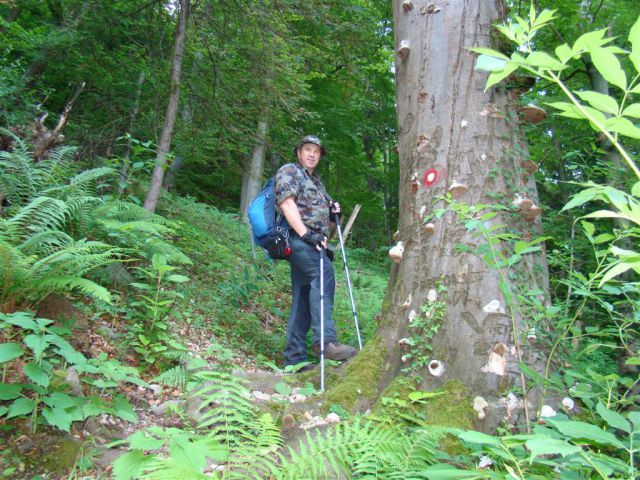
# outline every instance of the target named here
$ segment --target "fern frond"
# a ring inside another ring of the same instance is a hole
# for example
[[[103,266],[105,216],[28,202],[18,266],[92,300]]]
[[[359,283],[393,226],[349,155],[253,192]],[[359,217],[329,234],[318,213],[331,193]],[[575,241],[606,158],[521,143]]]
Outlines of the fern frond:
[[[92,281],[87,279],[74,276],[46,276],[27,283],[27,287],[34,291],[49,292],[63,292],[67,291],[78,290],[84,294],[111,304],[111,296],[108,290]]]
[[[172,368],[160,374],[153,378],[152,382],[159,383],[165,385],[176,387],[184,388],[187,380],[188,374],[186,368],[180,365]]]
[[[211,478],[219,478],[205,475],[201,470],[189,463],[184,463],[173,458],[163,458],[157,457],[144,469],[148,470],[139,478],[146,480],[175,480],[179,479],[200,480],[211,480]]]

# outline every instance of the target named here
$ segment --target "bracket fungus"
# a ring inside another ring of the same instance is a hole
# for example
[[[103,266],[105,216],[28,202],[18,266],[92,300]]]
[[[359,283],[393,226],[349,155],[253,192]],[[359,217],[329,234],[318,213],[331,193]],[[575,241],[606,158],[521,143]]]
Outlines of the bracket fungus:
[[[410,339],[406,338],[403,338],[399,340],[398,343],[401,347],[405,349],[409,347],[412,344]]]
[[[539,416],[540,419],[553,417],[557,415],[557,413],[551,406],[547,405],[543,405],[540,411]]]
[[[410,50],[409,42],[406,40],[402,40],[399,47],[397,52],[398,56],[402,59],[407,57],[409,55],[411,48]]]
[[[571,409],[572,411],[575,407],[575,403],[574,400],[568,397],[565,397],[562,401],[562,403],[563,407],[570,411]]]
[[[493,347],[489,354],[489,357],[486,365],[481,368],[481,371],[485,373],[493,373],[500,376],[504,376],[506,373],[506,362],[505,353],[507,352],[507,348],[504,343],[500,342]]]
[[[406,310],[411,304],[412,300],[412,296],[410,293],[409,295],[401,307],[402,310]]]
[[[486,313],[503,313],[500,303],[498,300],[494,299],[487,304],[483,307],[483,311]]]
[[[525,215],[525,220],[531,222],[537,217],[541,215],[542,213],[542,209],[536,205],[534,203],[527,211],[523,212],[524,217]]]
[[[474,399],[473,404],[473,408],[477,413],[477,418],[481,420],[483,420],[486,416],[485,410],[489,405],[487,401],[482,397],[477,395]]]
[[[413,4],[411,0],[404,0],[402,4],[403,10],[406,13],[412,10],[413,8]]]
[[[430,360],[428,367],[429,373],[435,377],[440,377],[444,374],[445,370],[445,366],[444,366],[443,362],[442,362],[438,360],[432,360],[431,362]]]
[[[435,302],[437,299],[437,293],[435,289],[430,289],[427,294],[427,300],[430,302]]]
[[[404,248],[403,243],[402,241],[398,241],[396,245],[389,250],[389,255],[390,257],[394,262],[399,264],[402,260]]]
[[[535,124],[539,123],[543,121],[547,118],[547,114],[545,110],[532,104],[529,104],[525,106],[518,109],[519,113],[520,113],[523,120],[524,121],[531,124]]]
[[[452,197],[456,198],[462,195],[468,191],[469,189],[466,185],[457,182],[453,182],[449,188],[448,191],[452,196]]]
[[[520,212],[524,212],[530,209],[534,204],[532,200],[528,198],[524,197],[519,196],[521,195],[516,195],[515,199],[513,200],[512,205],[513,206]]]
[[[434,223],[429,222],[425,224],[424,228],[425,232],[429,234],[433,234],[435,231],[435,227]]]

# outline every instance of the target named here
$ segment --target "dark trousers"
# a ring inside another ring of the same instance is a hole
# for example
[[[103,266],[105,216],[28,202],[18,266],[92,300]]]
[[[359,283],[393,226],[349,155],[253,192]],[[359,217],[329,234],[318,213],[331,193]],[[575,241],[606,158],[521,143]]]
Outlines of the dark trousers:
[[[312,333],[313,346],[320,343],[320,255],[323,255],[324,275],[324,343],[337,341],[332,315],[335,287],[335,280],[333,264],[327,257],[325,251],[319,252],[315,247],[304,242],[297,235],[293,234],[290,238],[291,254],[289,261],[291,268],[292,298],[292,304],[286,333],[287,341],[285,352],[285,365],[293,365],[307,360],[306,336],[311,327]]]

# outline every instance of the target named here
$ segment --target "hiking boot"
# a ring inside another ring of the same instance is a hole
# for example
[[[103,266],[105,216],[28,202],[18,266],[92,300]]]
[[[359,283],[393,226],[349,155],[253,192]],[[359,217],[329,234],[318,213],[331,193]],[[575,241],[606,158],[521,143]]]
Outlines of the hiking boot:
[[[356,353],[356,349],[350,346],[338,343],[339,342],[329,342],[325,344],[324,351],[324,355],[327,359],[339,361],[343,361],[355,355]],[[313,350],[316,355],[320,356],[320,344],[313,345]]]

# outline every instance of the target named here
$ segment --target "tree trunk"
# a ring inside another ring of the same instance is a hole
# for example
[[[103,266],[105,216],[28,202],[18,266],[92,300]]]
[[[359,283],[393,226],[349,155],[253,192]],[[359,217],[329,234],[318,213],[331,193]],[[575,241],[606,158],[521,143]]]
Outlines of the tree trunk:
[[[261,188],[265,159],[265,144],[266,134],[268,126],[267,121],[264,119],[258,122],[256,142],[253,151],[249,166],[245,171],[243,178],[243,187],[241,197],[241,203],[240,210],[242,218],[246,218],[249,206],[251,202],[259,192]]]
[[[171,89],[163,128],[159,143],[154,169],[152,175],[150,189],[144,203],[144,208],[154,213],[157,203],[163,182],[165,164],[171,143],[174,124],[179,103],[180,91],[180,79],[185,40],[186,32],[186,27],[190,6],[190,0],[180,0],[180,10],[174,48],[174,52],[171,76]]]
[[[468,220],[461,220],[441,199],[456,182],[469,188],[454,200],[459,205],[497,204],[510,206],[517,192],[537,202],[534,179],[521,167],[526,148],[519,140],[514,109],[505,92],[494,88],[483,92],[487,74],[474,70],[475,56],[468,47],[489,47],[491,24],[499,19],[505,4],[499,0],[476,1],[452,0],[447,2],[413,1],[413,9],[404,10],[402,1],[394,1],[397,101],[399,132],[400,176],[399,232],[405,248],[401,263],[393,266],[376,336],[345,371],[346,376],[372,372],[377,388],[360,387],[361,395],[386,396],[403,384],[394,380],[408,367],[421,388],[428,390],[442,388],[446,392],[438,408],[427,408],[427,418],[435,423],[452,423],[492,432],[504,420],[515,425],[539,405],[526,405],[520,393],[524,379],[518,367],[519,360],[540,369],[542,359],[533,348],[522,341],[531,325],[522,317],[522,305],[515,304],[516,294],[527,294],[539,286],[544,291],[547,270],[543,255],[537,256],[534,270],[530,253],[509,272],[487,266],[477,248],[510,256],[510,247],[493,237],[493,251]],[[535,227],[509,209],[492,218],[475,222],[485,228],[506,224],[505,230],[498,229],[495,233],[512,233],[527,238]],[[443,216],[430,219],[436,228],[431,234],[425,227],[424,220],[441,208],[449,208]],[[483,397],[489,405],[481,415],[473,410],[474,397]],[[439,172],[429,187],[423,179],[430,168]],[[329,402],[346,393],[339,384],[329,395]],[[444,366],[444,373],[431,374],[427,367],[436,367],[436,359]],[[434,296],[443,304],[443,313],[433,312]],[[411,367],[422,356],[424,367]],[[357,397],[356,406],[366,407],[365,402]],[[474,219],[487,212],[484,208]]]

